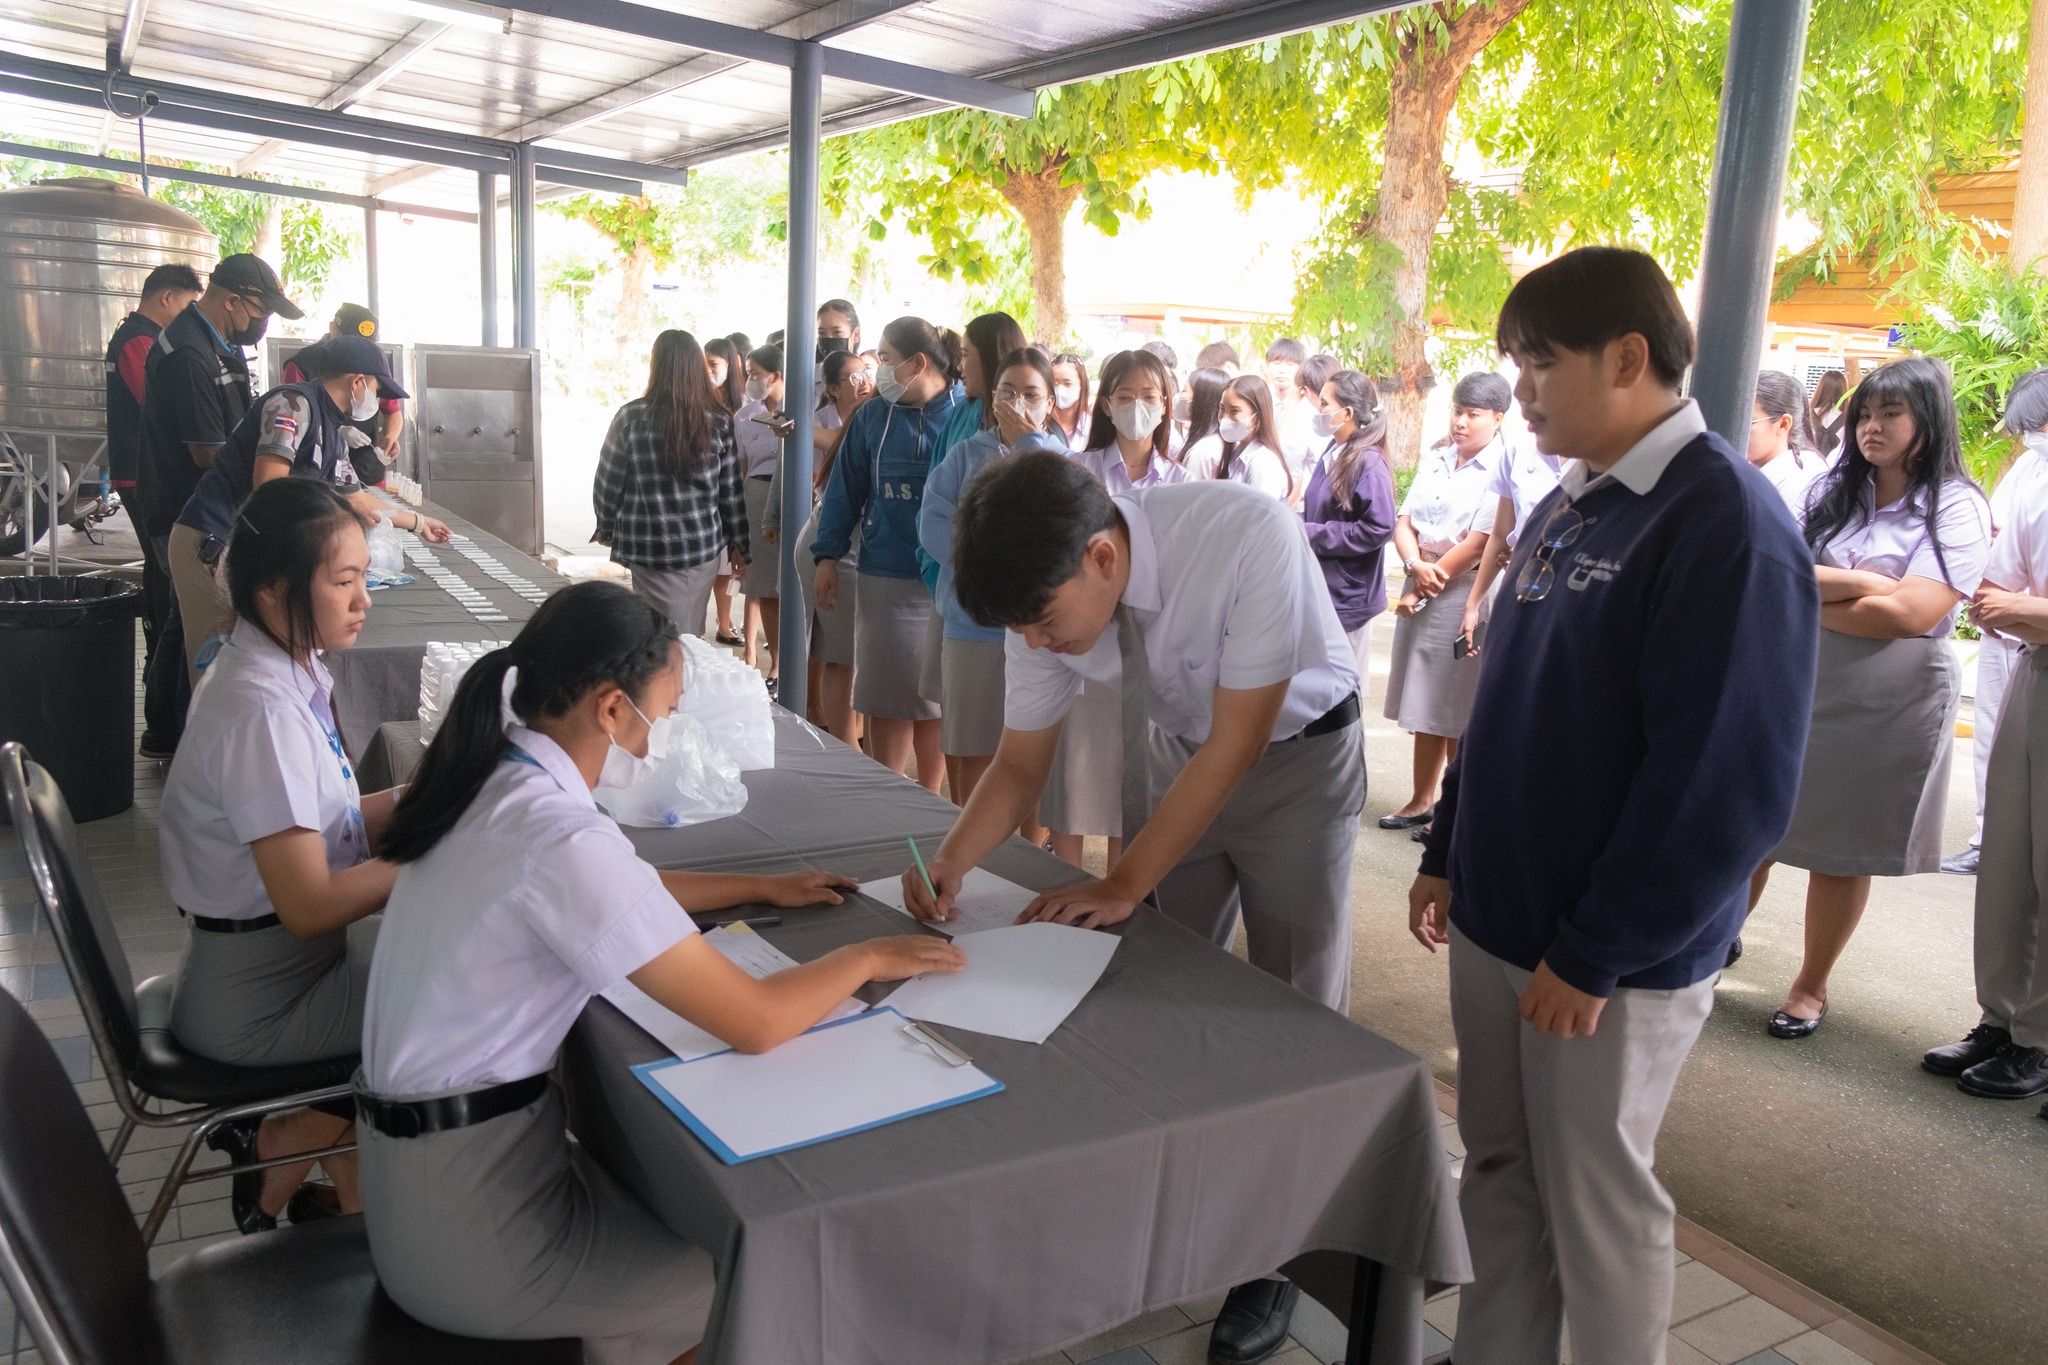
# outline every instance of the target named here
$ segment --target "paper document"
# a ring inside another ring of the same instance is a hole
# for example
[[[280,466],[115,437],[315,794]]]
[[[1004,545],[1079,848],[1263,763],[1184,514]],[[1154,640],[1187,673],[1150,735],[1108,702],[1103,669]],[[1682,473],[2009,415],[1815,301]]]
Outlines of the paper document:
[[[729,1049],[726,1043],[667,1009],[626,979],[605,990],[602,995],[679,1059],[689,1060]],[[733,923],[705,933],[704,940],[756,980],[798,964],[743,923]],[[828,1021],[860,1013],[868,1007],[857,999],[848,999],[826,1016]]]
[[[1110,934],[1042,922],[959,935],[953,942],[966,955],[966,966],[959,974],[923,976],[904,982],[885,1003],[914,1019],[1036,1044],[1044,1042],[1091,990],[1106,967],[1120,940]]]
[[[1038,893],[979,868],[968,870],[955,903],[958,918],[931,926],[951,936],[1014,926],[1018,916],[1036,897]],[[901,880],[897,877],[862,884],[861,893],[907,914]]]
[[[996,1093],[1004,1087],[973,1065],[953,1065],[904,1033],[905,1018],[885,1005],[856,1018],[824,1024],[759,1056],[729,1052],[696,1060],[647,1063],[632,1069],[654,1094],[729,1165],[798,1148]]]

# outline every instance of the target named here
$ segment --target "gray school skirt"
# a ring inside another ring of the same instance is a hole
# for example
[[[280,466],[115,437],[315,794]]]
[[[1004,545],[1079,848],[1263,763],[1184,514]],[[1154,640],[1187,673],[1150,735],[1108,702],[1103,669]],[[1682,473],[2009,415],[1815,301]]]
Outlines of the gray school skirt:
[[[932,607],[930,595],[920,578],[892,578],[864,572],[858,578],[858,610],[853,701],[854,709],[870,717],[913,721],[936,720],[941,712],[937,704],[924,700],[919,690]]]
[[[1053,832],[1070,835],[1120,837],[1121,829],[1123,752],[1121,695],[1118,687],[1090,680],[1067,714],[1052,768],[1038,807],[1040,821]]]
[[[943,639],[940,653],[942,666],[942,753],[957,757],[991,756],[996,752],[1003,729],[1005,689],[1005,646],[1003,642]]]
[[[281,925],[244,933],[219,933],[190,928],[187,952],[180,968],[170,1024],[182,1047],[211,1060],[237,1066],[282,1066],[356,1054],[361,1050],[364,1004],[372,955],[382,918],[374,914],[341,930],[303,940]]]
[[[1454,659],[1453,648],[1477,572],[1471,571],[1450,582],[1436,598],[1425,600],[1413,617],[1397,617],[1383,714],[1406,732],[1460,738],[1473,710],[1480,665],[1480,658]]]
[[[486,1339],[584,1338],[587,1360],[612,1365],[664,1365],[702,1340],[715,1285],[711,1258],[670,1230],[567,1136],[560,1092],[552,1084],[545,1096],[523,1109],[462,1129],[396,1139],[358,1124],[361,1192],[373,1261],[383,1288],[406,1313],[439,1330]]]
[[[800,534],[799,544],[805,547],[801,561],[810,565],[811,572],[799,586],[801,598],[811,615],[812,628],[810,658],[819,663],[849,666],[854,665],[859,575],[856,566],[857,544],[839,564],[840,591],[837,606],[829,612],[817,607],[815,592],[815,572],[818,561],[808,554],[808,546],[815,541],[819,514],[815,509]]]
[[[760,533],[765,525],[772,480],[750,477],[744,481],[744,495],[752,556],[743,579],[735,588],[748,598],[777,598],[779,591],[780,545],[766,540]]]
[[[942,616],[934,604],[927,624],[918,689],[921,698],[943,710],[944,696],[943,665],[944,623]]]
[[[1822,630],[1813,715],[1791,826],[1770,858],[1775,861],[1833,876],[1897,876],[1938,871],[1961,678],[1947,639],[1866,640]]]

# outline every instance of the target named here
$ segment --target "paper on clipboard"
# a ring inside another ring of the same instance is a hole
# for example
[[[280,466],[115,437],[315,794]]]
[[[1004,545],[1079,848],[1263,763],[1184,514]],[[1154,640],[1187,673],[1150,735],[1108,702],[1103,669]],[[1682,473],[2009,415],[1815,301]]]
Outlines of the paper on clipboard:
[[[626,979],[601,992],[605,998],[677,1057],[686,1061],[727,1050],[729,1045],[669,1010]],[[756,980],[798,964],[744,924],[735,922],[705,933],[704,940]],[[826,1016],[828,1021],[862,1013],[868,1006],[856,999],[848,999]]]
[[[822,1024],[773,1050],[756,1056],[729,1052],[696,1060],[646,1063],[632,1068],[643,1084],[726,1163],[734,1164],[836,1138],[997,1093],[1004,1086],[972,1065],[953,1065],[904,1033],[905,1017],[884,1005],[859,1017]]]
[[[972,868],[965,874],[961,890],[955,898],[958,918],[930,926],[952,936],[1014,926],[1018,916],[1036,897],[1038,893],[980,868]],[[863,883],[861,893],[906,914],[901,877]]]
[[[1041,922],[959,935],[953,942],[966,956],[966,966],[959,974],[933,974],[907,980],[890,995],[886,1004],[915,1019],[1036,1044],[1050,1036],[1093,988],[1121,940],[1115,936],[1065,925]]]

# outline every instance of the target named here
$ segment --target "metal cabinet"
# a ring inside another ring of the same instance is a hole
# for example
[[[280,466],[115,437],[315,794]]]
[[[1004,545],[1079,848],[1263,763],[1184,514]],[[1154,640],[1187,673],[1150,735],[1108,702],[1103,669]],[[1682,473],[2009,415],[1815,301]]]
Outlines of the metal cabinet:
[[[539,554],[543,546],[540,458],[540,374],[538,354],[535,350],[417,345],[412,348],[416,452],[416,476],[427,498],[474,522],[528,554]]]

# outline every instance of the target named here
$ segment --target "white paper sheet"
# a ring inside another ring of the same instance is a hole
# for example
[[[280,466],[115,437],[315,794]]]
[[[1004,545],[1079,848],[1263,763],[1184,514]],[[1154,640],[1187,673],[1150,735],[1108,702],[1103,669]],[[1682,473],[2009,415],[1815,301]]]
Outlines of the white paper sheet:
[[[1120,940],[1112,935],[1065,925],[1040,922],[960,935],[953,940],[966,956],[968,965],[958,974],[924,976],[905,982],[884,1002],[912,1018],[1036,1044],[1044,1042],[1090,991],[1106,967]]]
[[[685,1061],[727,1050],[729,1045],[669,1010],[625,979],[601,993],[607,999],[680,1059]],[[744,924],[736,922],[705,933],[705,941],[757,980],[798,964]],[[848,999],[826,1016],[828,1021],[863,1012],[868,1006],[856,999]]]
[[[955,919],[930,926],[952,936],[1014,926],[1018,916],[1039,894],[980,868],[973,868],[964,876],[961,892],[954,898],[958,914]],[[862,885],[860,892],[906,914],[901,877],[874,880]]]
[[[728,1053],[687,1064],[656,1063],[638,1073],[670,1101],[672,1109],[727,1162],[738,1162],[855,1132],[999,1091],[1003,1087],[977,1067],[944,1062],[927,1046],[904,1035],[905,1018],[882,1007],[857,1020],[821,1026],[762,1055]]]

